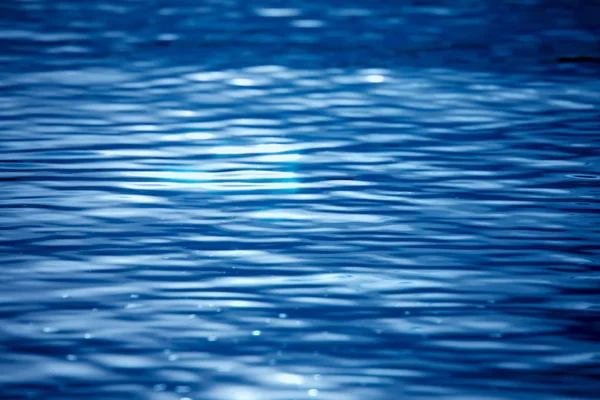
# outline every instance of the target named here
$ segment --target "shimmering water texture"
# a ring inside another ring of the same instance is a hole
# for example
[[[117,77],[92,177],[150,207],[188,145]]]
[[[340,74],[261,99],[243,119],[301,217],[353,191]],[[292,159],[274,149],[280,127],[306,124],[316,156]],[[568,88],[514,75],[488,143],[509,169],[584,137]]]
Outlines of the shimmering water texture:
[[[598,50],[599,3],[592,1],[231,1],[4,1],[0,5],[0,72],[1,230],[0,243],[0,398],[4,400],[247,400],[562,399],[594,399],[600,393],[599,224],[600,168]]]

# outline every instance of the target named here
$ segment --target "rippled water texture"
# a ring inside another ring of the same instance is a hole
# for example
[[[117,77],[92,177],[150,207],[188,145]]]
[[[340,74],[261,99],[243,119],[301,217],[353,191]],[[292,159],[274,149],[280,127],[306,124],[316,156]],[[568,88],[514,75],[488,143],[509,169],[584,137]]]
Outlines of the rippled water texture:
[[[598,30],[600,7],[597,1],[333,1],[198,0],[98,1],[4,0],[0,6],[0,130],[1,168],[0,399],[209,400],[594,399],[600,390],[599,217],[600,176]]]

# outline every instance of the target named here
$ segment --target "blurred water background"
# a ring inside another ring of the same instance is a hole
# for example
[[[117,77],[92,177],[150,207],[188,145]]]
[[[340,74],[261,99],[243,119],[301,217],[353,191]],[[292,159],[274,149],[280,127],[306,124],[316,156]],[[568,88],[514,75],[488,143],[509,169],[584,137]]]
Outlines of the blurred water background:
[[[255,0],[3,0],[0,4],[0,228],[0,399],[205,400],[593,399],[600,391],[599,222],[600,2],[589,0]]]

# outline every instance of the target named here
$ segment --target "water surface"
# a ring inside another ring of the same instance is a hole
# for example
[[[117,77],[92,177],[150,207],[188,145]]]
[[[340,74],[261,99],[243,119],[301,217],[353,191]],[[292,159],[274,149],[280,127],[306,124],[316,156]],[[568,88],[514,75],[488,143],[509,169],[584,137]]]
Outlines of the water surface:
[[[599,156],[598,3],[591,1],[207,1],[6,1],[0,5],[0,74],[1,228],[0,341],[1,399],[87,400],[212,400],[583,399],[597,398],[600,374],[598,267],[600,171]]]

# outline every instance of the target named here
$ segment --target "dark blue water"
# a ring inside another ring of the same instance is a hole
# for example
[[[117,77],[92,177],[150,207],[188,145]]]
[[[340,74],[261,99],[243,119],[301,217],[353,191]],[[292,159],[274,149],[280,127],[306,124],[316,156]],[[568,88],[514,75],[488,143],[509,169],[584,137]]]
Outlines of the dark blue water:
[[[600,391],[600,134],[600,4],[596,1],[486,0],[370,1],[116,0],[99,1],[5,0],[0,3],[0,278],[0,399],[209,400],[594,399]]]

